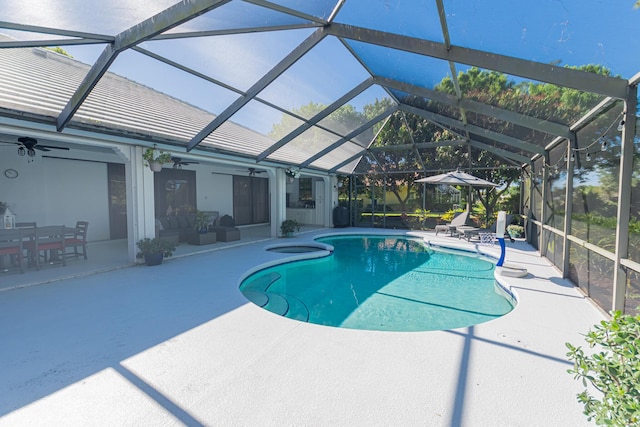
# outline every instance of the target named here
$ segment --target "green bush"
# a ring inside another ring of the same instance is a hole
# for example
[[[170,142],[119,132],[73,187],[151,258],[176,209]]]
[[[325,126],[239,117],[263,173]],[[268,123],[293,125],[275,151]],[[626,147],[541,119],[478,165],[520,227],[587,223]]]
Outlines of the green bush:
[[[162,253],[164,257],[168,257],[172,256],[173,252],[176,248],[176,245],[169,241],[159,238],[145,238],[138,241],[137,244],[139,251],[136,255],[137,258],[142,258],[146,255]]]
[[[523,226],[511,224],[507,226],[507,231],[512,238],[521,238],[525,237],[525,231]]]
[[[585,355],[581,347],[575,347],[569,343],[565,343],[570,351],[566,354],[574,363],[573,369],[567,370],[577,379],[581,378],[585,388],[589,382],[601,395],[600,400],[589,393],[586,389],[578,395],[578,400],[584,404],[584,412],[589,421],[595,418],[597,425],[618,426],[640,426],[640,316],[623,315],[620,311],[612,312],[612,320],[603,321],[587,334],[585,340],[592,349],[597,346],[600,351],[590,355]]]
[[[461,209],[456,209],[458,210],[450,210],[445,213],[441,216],[441,219],[446,222],[451,222],[451,221],[455,216],[456,213],[460,213],[465,211]]]

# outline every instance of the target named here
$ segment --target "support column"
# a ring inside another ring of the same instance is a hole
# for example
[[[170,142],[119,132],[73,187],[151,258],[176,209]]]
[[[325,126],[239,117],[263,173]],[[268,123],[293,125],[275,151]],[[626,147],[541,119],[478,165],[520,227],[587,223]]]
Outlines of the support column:
[[[567,279],[569,271],[569,241],[567,237],[571,232],[572,206],[573,186],[573,182],[575,162],[575,156],[579,156],[578,151],[574,152],[574,149],[578,147],[577,140],[575,132],[572,132],[567,145],[567,165],[565,203],[565,209],[563,247],[563,258],[562,277]]]
[[[624,108],[625,113],[623,117],[624,123],[622,134],[622,142],[620,162],[619,192],[617,218],[613,292],[612,310],[624,311],[627,276],[619,261],[628,257],[629,227],[631,192],[631,184],[633,169],[634,140],[635,134],[637,94],[637,86],[629,86],[629,98],[625,101]]]
[[[540,223],[541,221],[539,244],[539,252],[541,256],[546,256],[547,250],[547,244],[545,236],[545,231],[544,227],[548,216],[548,204],[547,200],[548,192],[547,188],[548,186],[549,164],[550,164],[549,157],[549,152],[545,150],[544,157],[544,165],[542,171],[543,173],[542,178],[541,201],[541,216]]]
[[[338,190],[337,185],[337,176],[327,176],[323,178],[325,185],[325,192],[324,196],[325,200],[325,209],[324,222],[323,226],[326,228],[330,228],[333,227],[333,210],[337,205]]]
[[[136,262],[137,245],[136,244],[138,240],[147,237],[151,238],[155,237],[155,208],[154,185],[154,174],[149,168],[144,166],[143,155],[144,147],[138,146],[130,146],[126,154],[129,161],[125,164],[125,168],[127,191],[127,220],[128,242],[128,251],[129,261]]]
[[[534,208],[535,180],[536,172],[535,167],[535,163],[531,161],[530,166],[530,170],[529,191],[527,219],[527,228],[526,233],[528,243],[533,243],[533,223],[532,223]]]
[[[287,178],[284,169],[277,168],[274,175],[270,180],[270,193],[272,196],[270,202],[270,211],[271,223],[270,232],[271,237],[277,237],[279,234],[280,226],[286,218],[286,192]]]

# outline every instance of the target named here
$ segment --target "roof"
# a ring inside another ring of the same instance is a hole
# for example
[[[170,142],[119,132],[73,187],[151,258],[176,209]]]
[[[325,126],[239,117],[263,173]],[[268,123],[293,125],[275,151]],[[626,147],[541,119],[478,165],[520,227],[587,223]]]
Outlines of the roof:
[[[109,2],[43,1],[27,9],[18,1],[2,5],[11,21],[0,22],[0,28],[14,39],[0,38],[0,109],[3,115],[53,123],[59,132],[67,128],[82,128],[171,144],[182,148],[235,154],[256,163],[267,161],[339,173],[352,173],[362,156],[370,154],[374,137],[391,114],[416,115],[452,132],[459,144],[490,151],[518,164],[535,156],[556,138],[569,138],[583,111],[626,100],[639,79],[640,45],[623,41],[633,39],[640,24],[640,12],[627,5],[594,4],[587,8],[578,0],[537,4],[535,8],[498,1],[488,8],[480,2],[422,1],[318,0],[310,3],[288,0],[128,1],[126,9]],[[545,83],[576,90],[587,101],[575,115],[534,117],[516,103],[506,109],[460,91],[459,73],[473,68],[504,73],[513,83]],[[76,57],[76,61],[38,48],[59,45]],[[600,75],[575,67],[596,63],[611,71]],[[439,83],[448,77],[452,83],[450,92],[443,91]]]

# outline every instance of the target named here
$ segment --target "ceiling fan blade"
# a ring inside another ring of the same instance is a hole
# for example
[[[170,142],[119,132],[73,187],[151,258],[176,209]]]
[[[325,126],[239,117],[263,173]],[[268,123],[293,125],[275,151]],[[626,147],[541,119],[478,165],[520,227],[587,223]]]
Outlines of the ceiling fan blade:
[[[52,146],[44,145],[35,145],[34,148],[39,149],[50,149],[67,150],[71,150],[67,147]],[[45,150],[42,150],[42,151],[46,151]],[[47,151],[49,151],[50,150],[46,150]]]

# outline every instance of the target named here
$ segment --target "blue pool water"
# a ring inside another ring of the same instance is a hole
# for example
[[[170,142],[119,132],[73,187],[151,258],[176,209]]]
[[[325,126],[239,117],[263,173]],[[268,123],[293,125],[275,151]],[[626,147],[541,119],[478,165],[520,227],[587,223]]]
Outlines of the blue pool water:
[[[334,247],[333,253],[327,257],[292,262],[270,267],[250,275],[240,284],[240,289],[250,301],[272,312],[297,320],[330,326],[357,329],[393,331],[414,331],[443,330],[473,325],[500,317],[513,310],[513,302],[496,283],[493,275],[494,265],[490,260],[471,254],[437,251],[427,247],[419,240],[393,236],[337,236],[318,240]]]

